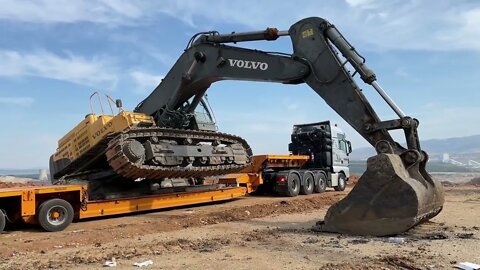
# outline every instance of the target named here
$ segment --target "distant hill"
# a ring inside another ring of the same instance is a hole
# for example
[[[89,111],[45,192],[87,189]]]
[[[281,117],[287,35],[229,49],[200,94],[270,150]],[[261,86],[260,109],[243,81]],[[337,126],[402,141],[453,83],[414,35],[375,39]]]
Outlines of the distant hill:
[[[38,178],[40,169],[0,169],[0,176],[14,176],[32,178]]]
[[[448,153],[452,159],[462,161],[475,160],[480,162],[480,135],[472,135],[474,136],[459,137],[443,139],[434,139],[421,141],[421,146],[430,156],[430,160],[442,160],[443,154]],[[369,157],[375,155],[375,150],[371,147],[363,147],[361,148],[354,149],[350,157],[351,160],[365,160]]]
[[[459,166],[438,161],[429,161],[426,168],[428,172],[433,173],[450,172],[450,173],[454,172],[459,173],[479,173],[480,169],[470,168]],[[367,166],[366,161],[355,160],[350,162],[350,173],[353,175],[362,175],[365,171]]]
[[[455,154],[480,153],[480,135],[472,135],[474,136],[462,137],[451,138],[445,139],[434,139],[430,140],[422,141],[422,147],[426,149],[430,153],[435,154],[439,154],[448,153]]]

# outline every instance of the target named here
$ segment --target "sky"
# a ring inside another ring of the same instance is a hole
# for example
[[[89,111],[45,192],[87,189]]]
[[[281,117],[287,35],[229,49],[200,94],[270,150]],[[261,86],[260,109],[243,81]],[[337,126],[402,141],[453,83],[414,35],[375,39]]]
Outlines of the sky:
[[[480,2],[456,0],[447,1],[381,0],[320,0],[286,1],[219,0],[214,2],[202,0],[125,1],[92,0],[88,1],[48,0],[28,1],[0,0],[0,113],[3,119],[0,129],[0,168],[44,168],[48,166],[48,158],[56,149],[58,140],[79,122],[90,112],[89,97],[96,90],[116,98],[121,98],[125,109],[131,110],[155,88],[181,54],[191,36],[197,32],[215,30],[225,33],[260,30],[270,27],[286,30],[299,19],[312,16],[322,17],[333,23],[366,59],[367,63],[377,74],[378,81],[405,113],[420,120],[419,134],[421,139],[457,137],[480,134],[479,116],[480,112]],[[207,93],[220,131],[236,134],[245,138],[250,144],[255,154],[276,153],[287,153],[293,124],[331,120],[346,131],[354,149],[369,144],[351,128],[313,91],[305,85],[284,85],[272,83],[223,81],[214,84]],[[393,119],[395,115],[369,86],[356,79],[382,120]],[[284,37],[274,42],[260,41],[236,45],[268,51],[292,52],[290,39]],[[401,134],[394,134],[401,141]]]

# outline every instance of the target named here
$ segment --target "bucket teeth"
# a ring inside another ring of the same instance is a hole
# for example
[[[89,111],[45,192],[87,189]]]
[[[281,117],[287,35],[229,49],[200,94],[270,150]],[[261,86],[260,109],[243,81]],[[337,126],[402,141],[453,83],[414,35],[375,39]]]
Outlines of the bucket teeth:
[[[443,188],[439,182],[431,178],[424,169],[424,164],[415,164],[407,168],[399,155],[391,154],[380,154],[370,158],[367,163],[367,170],[362,176],[352,190],[346,197],[329,208],[323,222],[319,224],[317,229],[321,231],[334,232],[357,235],[385,236],[403,233],[414,226],[435,216],[441,211],[444,201]]]

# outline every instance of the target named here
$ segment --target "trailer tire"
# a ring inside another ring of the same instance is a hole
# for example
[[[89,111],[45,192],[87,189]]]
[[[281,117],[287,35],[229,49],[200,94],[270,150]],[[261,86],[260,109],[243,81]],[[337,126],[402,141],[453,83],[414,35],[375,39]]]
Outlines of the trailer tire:
[[[301,184],[299,175],[296,173],[290,173],[288,176],[286,189],[285,190],[282,195],[285,195],[290,197],[294,197],[298,195],[300,191],[300,186]]]
[[[5,229],[6,223],[6,218],[4,213],[2,209],[0,209],[0,232],[1,232]]]
[[[61,231],[70,225],[73,220],[74,215],[74,211],[72,205],[68,202],[62,199],[51,199],[42,203],[39,208],[37,218],[40,225],[44,230],[51,232]]]
[[[346,178],[344,174],[343,173],[339,173],[338,178],[338,185],[334,187],[334,190],[337,191],[344,191],[346,186]]]
[[[318,179],[314,188],[314,192],[317,193],[321,193],[325,191],[327,186],[327,184],[326,177],[324,173],[319,173],[318,175]]]
[[[314,174],[308,171],[303,174],[303,185],[301,185],[299,194],[300,193],[302,195],[308,195],[313,193],[314,185]]]
[[[267,191],[267,187],[264,185],[266,184],[262,184],[260,185],[250,194],[255,195],[264,195]]]

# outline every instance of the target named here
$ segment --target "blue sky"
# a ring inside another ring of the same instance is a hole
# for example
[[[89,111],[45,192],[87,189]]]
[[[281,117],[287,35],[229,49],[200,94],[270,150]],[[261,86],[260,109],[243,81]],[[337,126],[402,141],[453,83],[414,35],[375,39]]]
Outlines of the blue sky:
[[[37,1],[0,0],[0,113],[3,119],[0,129],[0,168],[20,168],[47,167],[49,155],[55,151],[57,140],[79,122],[89,110],[88,98],[92,92],[97,90],[123,100],[124,107],[130,110],[153,90],[177,59],[191,36],[199,31],[216,30],[222,32],[262,30],[269,26],[285,30],[299,19],[310,16],[324,17],[336,25],[361,54],[365,56],[370,67],[376,72],[379,82],[406,113],[420,120],[420,139],[443,138],[480,134],[479,115],[480,85],[480,3],[476,1],[382,1],[368,0],[240,1],[147,1],[71,1],[67,0]],[[305,85],[289,86],[269,83],[235,82],[218,82],[207,92],[221,131],[237,134],[247,139],[256,153],[287,153],[292,124],[330,119],[346,130],[354,148],[366,146],[366,142],[326,105],[323,100]],[[241,45],[264,50],[291,52],[291,45],[288,37],[274,42],[252,42]],[[360,84],[382,119],[393,118],[393,114],[367,85]]]

